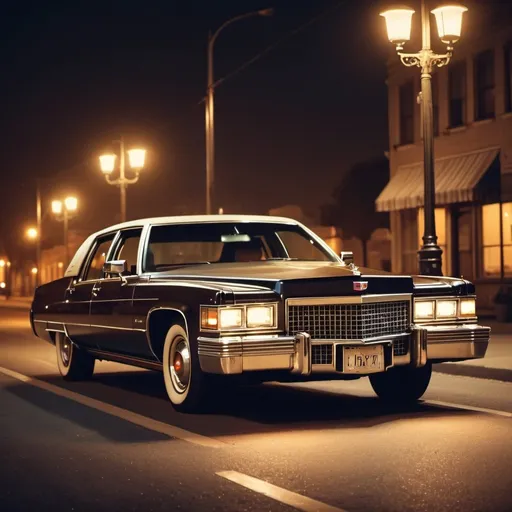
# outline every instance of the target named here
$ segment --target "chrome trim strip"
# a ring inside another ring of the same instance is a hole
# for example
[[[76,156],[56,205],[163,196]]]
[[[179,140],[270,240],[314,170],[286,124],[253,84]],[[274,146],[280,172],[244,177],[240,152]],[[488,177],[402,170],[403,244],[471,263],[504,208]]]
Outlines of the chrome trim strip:
[[[98,358],[129,365],[136,366],[148,369],[162,371],[162,364],[158,362],[149,361],[144,359],[126,355],[122,355],[117,353],[113,353],[96,349],[91,349],[87,348],[86,351],[92,355]]]
[[[106,329],[116,330],[129,331],[146,332],[146,330],[144,329],[129,328],[113,326],[109,326],[93,324],[70,323],[69,324],[69,321],[66,325],[70,326],[85,327],[97,328]]]
[[[308,298],[304,297],[298,298],[290,298],[286,300],[286,311],[288,306],[303,305],[313,306],[318,305],[358,304],[369,303],[407,301],[411,300],[412,294],[375,295],[370,295],[347,296],[325,297],[312,297]]]
[[[45,331],[48,332],[59,332],[65,334],[66,334],[66,332],[63,328],[62,330],[58,329],[54,329],[46,328]]]
[[[323,344],[332,343],[346,345],[357,345],[359,344],[364,345],[388,341],[393,341],[400,338],[410,336],[411,333],[407,332],[397,334],[360,339],[327,339],[315,338],[312,340],[313,344]]]

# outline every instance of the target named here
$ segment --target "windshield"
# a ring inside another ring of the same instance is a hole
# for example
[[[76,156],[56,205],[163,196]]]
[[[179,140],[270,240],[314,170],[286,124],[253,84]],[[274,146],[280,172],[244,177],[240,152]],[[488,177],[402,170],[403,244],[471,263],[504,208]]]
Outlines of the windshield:
[[[144,271],[162,271],[178,266],[221,263],[278,260],[338,261],[300,226],[291,224],[269,223],[220,222],[216,223],[186,224],[152,226],[143,267]]]

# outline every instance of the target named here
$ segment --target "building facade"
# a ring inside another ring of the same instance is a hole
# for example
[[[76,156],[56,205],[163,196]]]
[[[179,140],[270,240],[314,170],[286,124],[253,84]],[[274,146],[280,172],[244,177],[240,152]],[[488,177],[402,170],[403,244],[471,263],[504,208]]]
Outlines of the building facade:
[[[497,28],[472,37],[467,33],[468,42],[456,47],[454,57],[448,66],[435,70],[433,76],[433,97],[435,134],[436,226],[439,244],[443,250],[443,275],[462,276],[476,282],[478,290],[480,312],[492,311],[493,299],[501,284],[512,283],[512,23],[509,17]],[[420,74],[417,68],[406,68],[395,57],[388,66],[388,84],[390,181],[376,201],[376,210],[390,212],[392,239],[392,271],[416,274],[418,267],[417,252],[422,243],[423,225],[423,150],[420,107],[416,100],[420,89]]]

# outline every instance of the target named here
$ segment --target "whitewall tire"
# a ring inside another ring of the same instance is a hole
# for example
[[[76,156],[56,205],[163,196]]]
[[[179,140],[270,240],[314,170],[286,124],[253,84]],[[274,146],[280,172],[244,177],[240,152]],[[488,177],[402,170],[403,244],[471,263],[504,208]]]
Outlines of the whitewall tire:
[[[197,355],[191,346],[186,332],[181,325],[174,325],[168,331],[165,340],[163,354],[163,369],[164,381],[168,396],[173,406],[177,410],[185,412],[192,412],[197,410],[204,404],[206,389],[204,384],[205,376],[200,368]]]
[[[77,381],[90,379],[94,371],[95,359],[89,354],[75,346],[71,341],[64,333],[57,332],[55,342],[58,368],[60,373],[65,380]]]

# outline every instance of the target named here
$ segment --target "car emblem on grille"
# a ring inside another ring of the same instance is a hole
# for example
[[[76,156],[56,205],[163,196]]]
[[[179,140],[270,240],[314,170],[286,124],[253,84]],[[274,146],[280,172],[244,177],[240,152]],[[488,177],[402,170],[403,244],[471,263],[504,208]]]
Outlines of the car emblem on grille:
[[[368,282],[366,281],[356,281],[354,282],[353,283],[353,287],[354,291],[363,291],[367,290],[368,286]]]

